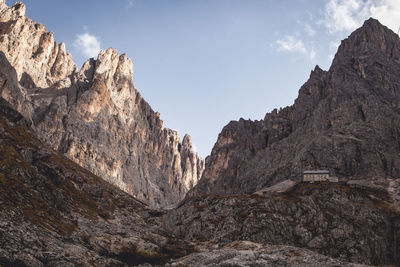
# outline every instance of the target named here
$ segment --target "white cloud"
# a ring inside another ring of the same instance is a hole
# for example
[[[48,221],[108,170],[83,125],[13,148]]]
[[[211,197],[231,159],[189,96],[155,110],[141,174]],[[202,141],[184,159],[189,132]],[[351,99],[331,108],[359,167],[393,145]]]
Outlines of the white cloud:
[[[324,18],[318,22],[325,26],[331,34],[332,33],[342,32],[349,33],[362,25],[363,21],[371,17],[378,19],[382,23],[390,28],[397,33],[399,27],[400,9],[400,0],[329,0],[325,7],[324,14]]]
[[[77,35],[77,37],[74,42],[74,46],[81,51],[81,53],[88,57],[96,57],[100,51],[101,50],[100,46],[101,48],[100,42],[97,37],[86,32],[86,33],[81,34]]]
[[[298,52],[303,54],[307,54],[307,49],[306,49],[302,40],[297,39],[294,37],[290,35],[286,35],[283,39],[280,39],[275,42],[279,45],[278,50],[279,51]]]
[[[307,34],[311,37],[315,35],[316,31],[315,33],[315,30],[308,24],[305,25],[305,30]]]
[[[299,53],[307,56],[311,58],[312,59],[314,59],[316,54],[315,55],[314,47],[309,50],[306,48],[303,41],[299,39],[297,39],[293,36],[289,35],[287,35],[283,38],[277,40],[276,43],[278,46],[277,50],[279,51],[290,52]]]

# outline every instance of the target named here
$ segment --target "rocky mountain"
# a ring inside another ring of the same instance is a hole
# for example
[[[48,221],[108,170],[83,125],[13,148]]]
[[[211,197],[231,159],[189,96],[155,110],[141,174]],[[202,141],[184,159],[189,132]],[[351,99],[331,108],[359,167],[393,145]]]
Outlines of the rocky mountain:
[[[66,51],[64,43],[58,44],[53,40],[53,33],[47,31],[42,24],[36,23],[25,16],[25,5],[19,1],[10,7],[0,0],[0,95],[32,122],[38,136],[41,140],[56,150],[66,155],[75,162],[135,197],[154,206],[168,206],[176,203],[199,181],[205,163],[200,159],[192,148],[190,136],[186,134],[182,141],[177,132],[164,127],[160,117],[141,96],[134,86],[132,78],[133,74],[133,65],[130,59],[111,48],[100,52],[97,59],[89,59],[79,71],[70,55]]]
[[[202,178],[193,192],[194,196],[208,193],[220,195],[251,193],[287,179],[299,180],[303,170],[314,169],[329,169],[333,175],[346,179],[359,179],[368,180],[374,177],[382,177],[392,180],[400,177],[400,40],[396,34],[372,18],[342,42],[329,70],[325,71],[316,66],[309,79],[300,89],[298,97],[293,105],[267,114],[262,121],[243,120],[231,121],[221,132],[211,154],[206,160],[206,167]]]
[[[274,246],[263,243],[240,241],[231,242],[210,240],[191,242],[177,236],[175,232],[183,237],[182,225],[170,232],[169,227],[177,218],[171,217],[182,213],[182,207],[176,211],[153,210],[141,202],[83,168],[60,153],[49,148],[36,137],[29,121],[11,107],[4,99],[0,98],[0,266],[6,267],[23,266],[169,266],[209,266],[224,265],[247,266],[254,263],[259,265],[272,264],[276,266],[362,266],[322,255],[307,249],[290,246]],[[371,224],[384,222],[388,212],[373,208],[375,212],[372,216],[378,221]],[[378,237],[374,236],[362,240],[376,240],[376,245],[388,245]],[[231,229],[219,235],[233,234]],[[221,215],[231,212],[231,205]],[[199,235],[199,228],[194,226],[193,231]],[[397,221],[393,220],[392,224],[386,223],[384,228],[391,226]],[[195,210],[196,217],[200,215],[199,210]],[[202,207],[210,200],[200,203]],[[184,213],[182,219],[191,215]],[[366,225],[363,230],[368,229]],[[354,234],[359,237],[363,235]]]
[[[0,0],[0,266],[201,266],[352,266],[400,264],[400,193],[399,166],[400,148],[398,75],[400,66],[399,38],[372,18],[342,43],[329,71],[325,72],[317,67],[300,91],[299,97],[293,106],[266,115],[265,120],[231,122],[221,133],[210,157],[201,182],[190,196],[173,209],[154,209],[177,203],[202,175],[203,163],[192,150],[190,136],[185,136],[181,142],[177,132],[164,128],[160,118],[143,99],[132,84],[133,66],[130,60],[113,49],[102,51],[96,59],[89,59],[79,71],[61,43],[57,44],[43,26],[25,17],[25,6],[19,1],[9,8]],[[317,183],[293,182],[304,168],[327,168],[342,178],[340,183]]]

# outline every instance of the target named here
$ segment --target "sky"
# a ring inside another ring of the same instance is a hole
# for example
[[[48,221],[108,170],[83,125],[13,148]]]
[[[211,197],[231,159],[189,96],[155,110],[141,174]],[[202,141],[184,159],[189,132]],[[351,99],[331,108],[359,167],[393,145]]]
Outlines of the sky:
[[[52,31],[57,42],[64,42],[79,68],[90,57],[96,58],[99,51],[111,47],[116,48],[120,54],[125,53],[134,61],[134,85],[152,108],[160,113],[165,126],[178,131],[181,137],[186,133],[191,135],[194,147],[201,157],[208,156],[223,127],[232,120],[246,119],[259,120],[274,109],[292,105],[300,88],[307,80],[315,64],[327,70],[341,41],[370,17],[374,17],[397,33],[400,25],[400,0],[198,0],[119,0],[115,1],[95,0],[77,1],[25,0],[28,17],[45,25],[48,31]],[[6,0],[7,5],[12,5],[15,1]]]

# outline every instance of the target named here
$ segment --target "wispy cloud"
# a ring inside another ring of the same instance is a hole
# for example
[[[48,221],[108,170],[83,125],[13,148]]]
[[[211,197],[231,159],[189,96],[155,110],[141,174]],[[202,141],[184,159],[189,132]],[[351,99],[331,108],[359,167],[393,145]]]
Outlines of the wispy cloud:
[[[88,57],[96,57],[100,51],[101,47],[100,41],[97,37],[86,32],[86,33],[81,34],[77,35],[77,36],[74,42],[74,46],[83,54]]]
[[[325,4],[320,13],[308,14],[308,20],[304,21],[297,20],[297,24],[302,28],[302,33],[296,32],[295,33],[279,37],[275,43],[277,50],[282,52],[295,53],[305,56],[313,60],[324,54],[331,60],[334,56],[340,43],[340,40],[346,37],[354,30],[362,26],[363,22],[371,17],[378,19],[383,24],[391,29],[395,32],[398,32],[400,25],[400,0],[324,0]],[[317,40],[321,35],[331,40],[329,46],[323,47]],[[315,51],[321,51],[322,48],[324,53],[318,53]]]
[[[298,52],[304,54],[308,53],[307,52],[307,50],[304,45],[303,41],[295,38],[294,36],[290,35],[286,35],[285,37],[276,41],[276,42],[278,45],[278,51]]]
[[[393,31],[397,32],[400,25],[400,19],[399,21],[400,15],[400,1],[396,0],[386,0],[380,5],[372,5],[372,3],[370,8],[371,12],[371,16],[378,19],[379,20],[385,25],[392,29]]]
[[[400,0],[328,0],[323,10],[322,15],[316,23],[318,25],[326,29],[333,39],[330,44],[328,49],[328,56],[330,60],[333,59],[336,50],[340,43],[339,40],[345,37],[357,28],[362,26],[363,22],[371,17],[379,20],[383,24],[390,28],[395,32],[398,31],[400,24]]]
[[[286,35],[284,38],[280,39],[277,40],[276,43],[278,46],[277,50],[279,51],[286,52],[290,52],[297,53],[308,56],[310,59],[314,59],[316,54],[313,48],[309,49],[307,49],[302,40],[298,39],[294,36],[290,35]]]
[[[315,59],[316,53],[313,47],[312,47],[309,53],[310,60],[311,58],[312,60]]]
[[[306,24],[304,30],[305,28],[306,33],[311,37],[315,35],[316,32],[313,27],[308,24]]]
[[[354,30],[362,25],[363,21],[371,17],[378,19],[382,23],[390,28],[394,31],[397,32],[399,26],[400,10],[400,0],[329,0],[324,9],[324,17],[318,22],[328,29],[329,33],[343,32],[348,33]]]
[[[126,3],[126,9],[131,9],[134,5],[134,0],[127,0]]]

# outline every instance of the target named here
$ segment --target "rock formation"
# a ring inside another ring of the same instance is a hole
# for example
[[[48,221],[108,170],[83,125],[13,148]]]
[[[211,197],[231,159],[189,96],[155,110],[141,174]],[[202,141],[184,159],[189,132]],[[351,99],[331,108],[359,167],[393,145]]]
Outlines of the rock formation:
[[[204,247],[202,252],[193,253],[185,257],[174,260],[170,266],[205,266],[209,267],[213,266],[289,266],[293,267],[308,266],[332,266],[357,267],[368,266],[366,265],[348,263],[335,259],[304,249],[296,247],[276,245],[269,245],[245,241],[236,241],[215,246],[219,249]]]
[[[383,177],[393,179],[400,177],[400,42],[399,36],[372,18],[342,42],[329,70],[325,71],[316,66],[309,79],[301,88],[293,106],[288,107],[268,113],[262,121],[239,120],[230,122],[221,132],[211,154],[206,160],[206,167],[202,178],[193,193],[199,195],[210,193],[224,195],[243,193],[251,193],[287,179],[299,180],[304,169],[328,169],[339,178],[354,179],[370,179],[374,177]]]
[[[154,206],[168,206],[176,203],[184,197],[187,191],[193,187],[201,176],[204,164],[194,151],[191,144],[190,136],[186,135],[181,142],[177,132],[164,127],[159,114],[153,111],[135,88],[133,82],[133,63],[124,55],[119,55],[115,49],[102,50],[96,59],[89,59],[79,71],[66,50],[64,44],[58,44],[54,41],[52,32],[47,32],[44,26],[25,17],[25,5],[19,2],[10,7],[0,0],[0,82],[2,86],[0,95],[32,122],[40,139],[55,149],[65,154],[72,160],[132,195]]]
[[[174,210],[170,210],[165,217],[167,229],[177,237],[192,242],[199,242],[225,244],[220,248],[234,241],[241,241],[245,240],[267,245],[286,245],[305,248],[342,261],[376,265],[395,264],[400,262],[400,219],[399,212],[387,191],[375,188],[361,188],[342,183],[319,183],[313,184],[301,182],[286,192],[278,193],[268,192],[262,195],[211,196],[194,198],[188,198]],[[255,263],[258,257],[249,256]],[[325,266],[321,263],[315,266]]]

